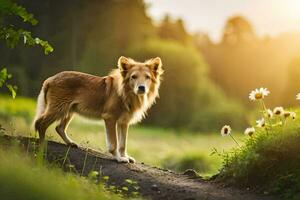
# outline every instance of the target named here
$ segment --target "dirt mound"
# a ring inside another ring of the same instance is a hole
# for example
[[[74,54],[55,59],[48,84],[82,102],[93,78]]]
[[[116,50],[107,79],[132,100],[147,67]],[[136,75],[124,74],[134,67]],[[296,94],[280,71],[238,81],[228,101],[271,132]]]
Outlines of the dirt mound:
[[[194,199],[209,200],[276,200],[277,198],[269,196],[265,196],[254,194],[234,188],[228,187],[223,187],[219,184],[209,181],[204,181],[201,177],[193,175],[192,173],[179,174],[171,171],[149,166],[142,163],[128,164],[120,164],[113,160],[112,157],[104,153],[90,149],[78,148],[69,147],[63,144],[51,141],[48,141],[46,153],[48,162],[63,166],[64,164],[64,169],[75,171],[79,174],[86,176],[92,171],[98,171],[100,175],[98,178],[102,180],[105,176],[107,179],[107,185],[119,188],[126,187],[130,191],[128,192],[135,191],[128,183],[137,181],[138,190],[135,190],[144,197],[155,200],[192,200]],[[24,147],[28,149],[29,144],[36,140],[22,137],[18,139]],[[10,144],[17,139],[9,136],[5,136],[0,139],[7,145],[12,145]]]

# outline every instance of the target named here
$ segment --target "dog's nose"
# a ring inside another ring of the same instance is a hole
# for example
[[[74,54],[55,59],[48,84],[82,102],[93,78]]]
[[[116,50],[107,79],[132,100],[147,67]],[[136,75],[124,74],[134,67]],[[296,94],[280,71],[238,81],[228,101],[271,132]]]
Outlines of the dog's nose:
[[[145,90],[145,86],[141,85],[142,86],[138,86],[138,90],[139,92],[143,92],[144,94]]]

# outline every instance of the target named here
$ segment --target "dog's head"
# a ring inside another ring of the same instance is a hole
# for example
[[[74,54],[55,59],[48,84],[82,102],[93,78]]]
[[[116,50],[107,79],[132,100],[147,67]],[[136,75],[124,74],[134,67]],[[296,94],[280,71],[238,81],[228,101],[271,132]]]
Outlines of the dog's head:
[[[158,57],[148,60],[142,63],[141,62],[137,62],[132,59],[121,56],[118,61],[118,66],[124,81],[129,89],[133,91],[136,95],[145,95],[149,93],[153,87],[154,85],[158,83],[163,72],[161,59]]]

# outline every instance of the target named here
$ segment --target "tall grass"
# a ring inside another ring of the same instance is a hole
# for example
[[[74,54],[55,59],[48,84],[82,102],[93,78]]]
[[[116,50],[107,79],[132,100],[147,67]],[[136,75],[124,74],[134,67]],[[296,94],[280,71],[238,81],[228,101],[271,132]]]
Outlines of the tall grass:
[[[5,151],[0,149],[0,158],[1,162],[0,167],[0,195],[1,199],[10,200],[63,200],[72,200],[76,199],[85,200],[99,200],[110,199],[114,200],[121,199],[120,197],[106,191],[103,184],[97,185],[85,178],[76,176],[68,173],[64,173],[60,170],[53,168],[49,168],[44,165],[36,165],[32,159],[16,151]]]

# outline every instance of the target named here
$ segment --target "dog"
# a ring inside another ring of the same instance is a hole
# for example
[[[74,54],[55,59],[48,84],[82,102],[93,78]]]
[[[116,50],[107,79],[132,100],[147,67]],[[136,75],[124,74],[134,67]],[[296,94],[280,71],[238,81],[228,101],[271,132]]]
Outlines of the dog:
[[[154,104],[156,99],[159,95],[158,91],[159,89],[163,72],[161,59],[158,57],[143,62],[139,62],[127,57],[121,56],[118,60],[118,68],[114,70],[105,77],[101,77],[74,71],[67,71],[61,72],[45,80],[37,100],[37,109],[34,124],[35,129],[39,134],[40,142],[43,143],[46,131],[49,126],[56,121],[60,121],[56,127],[56,131],[67,144],[72,146],[79,147],[67,135],[66,130],[74,114],[78,114],[89,118],[98,119],[103,119],[105,123],[106,133],[106,141],[108,150],[118,162],[130,162],[134,163],[135,159],[127,155],[126,144],[129,125],[134,124],[142,120],[145,116],[147,110]]]

